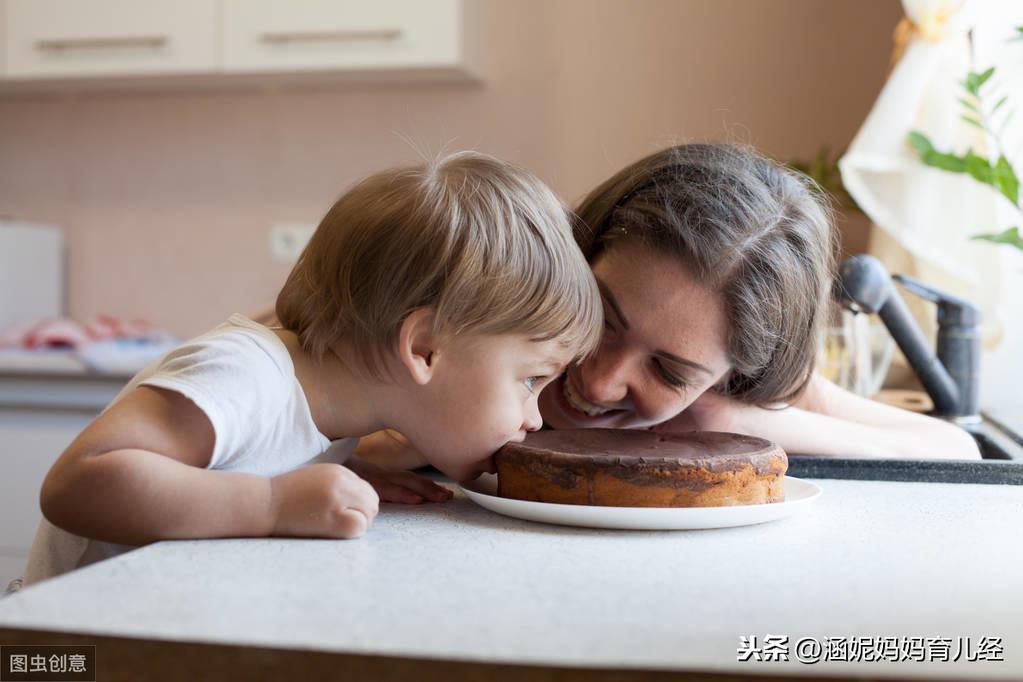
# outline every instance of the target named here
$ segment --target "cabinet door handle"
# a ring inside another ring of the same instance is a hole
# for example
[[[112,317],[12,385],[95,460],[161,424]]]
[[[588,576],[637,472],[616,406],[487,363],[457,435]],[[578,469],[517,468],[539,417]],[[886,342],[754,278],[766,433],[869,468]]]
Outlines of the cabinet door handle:
[[[262,43],[275,44],[303,43],[318,42],[380,42],[396,40],[402,36],[403,31],[399,29],[371,29],[368,30],[304,31],[282,32],[265,32],[260,34],[259,39]]]
[[[87,38],[41,39],[35,42],[36,49],[43,51],[58,51],[80,49],[111,49],[134,48],[158,48],[166,45],[169,41],[168,37],[163,35],[154,35],[150,36],[98,37]]]

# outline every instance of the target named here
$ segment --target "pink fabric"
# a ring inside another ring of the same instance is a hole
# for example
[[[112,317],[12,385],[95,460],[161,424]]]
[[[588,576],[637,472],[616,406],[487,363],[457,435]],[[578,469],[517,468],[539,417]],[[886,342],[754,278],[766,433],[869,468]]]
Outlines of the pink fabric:
[[[100,315],[90,321],[82,324],[66,318],[52,319],[45,319],[7,329],[0,336],[0,348],[9,347],[30,349],[47,348],[67,348],[78,349],[90,343],[103,340],[119,338],[139,338],[162,332],[150,322],[143,320],[125,320],[109,315]]]

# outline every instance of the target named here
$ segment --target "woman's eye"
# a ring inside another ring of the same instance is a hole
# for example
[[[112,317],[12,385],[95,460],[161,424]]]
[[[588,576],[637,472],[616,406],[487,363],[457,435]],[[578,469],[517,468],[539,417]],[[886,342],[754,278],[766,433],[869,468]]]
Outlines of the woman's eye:
[[[530,392],[533,392],[535,385],[543,380],[546,377],[538,376],[532,376],[525,379],[524,382],[525,385]]]
[[[614,331],[615,329],[611,322],[611,318],[609,310],[609,306],[607,305],[606,301],[603,301],[602,316],[603,317],[604,329],[610,331]]]
[[[668,384],[676,388],[684,388],[688,385],[683,379],[675,375],[666,369],[661,362],[654,360],[654,363],[661,378]]]

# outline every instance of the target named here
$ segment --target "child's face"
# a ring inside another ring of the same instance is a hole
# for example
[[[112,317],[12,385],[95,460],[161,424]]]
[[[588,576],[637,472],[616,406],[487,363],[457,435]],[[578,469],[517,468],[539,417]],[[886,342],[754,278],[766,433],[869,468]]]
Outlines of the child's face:
[[[538,342],[521,335],[465,335],[449,340],[439,354],[434,375],[424,389],[421,413],[411,416],[411,426],[402,431],[430,463],[456,481],[472,480],[481,473],[494,470],[492,454],[508,441],[522,441],[527,431],[538,431],[542,424],[537,402],[541,390],[562,372],[572,356],[558,340]]]

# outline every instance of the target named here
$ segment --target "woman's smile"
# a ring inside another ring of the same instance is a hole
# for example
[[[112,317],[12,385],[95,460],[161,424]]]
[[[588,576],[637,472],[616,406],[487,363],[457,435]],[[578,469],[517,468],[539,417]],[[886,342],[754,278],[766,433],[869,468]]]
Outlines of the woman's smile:
[[[570,380],[566,376],[566,379],[563,383],[563,393],[570,406],[590,417],[596,417],[610,412],[612,408],[604,408],[589,402],[576,391]]]
[[[545,418],[556,428],[607,428],[622,427],[621,420],[623,415],[627,414],[627,410],[619,408],[607,408],[592,403],[583,397],[582,391],[578,390],[569,370],[550,385],[541,397],[541,402],[546,402],[548,406],[545,410]]]

